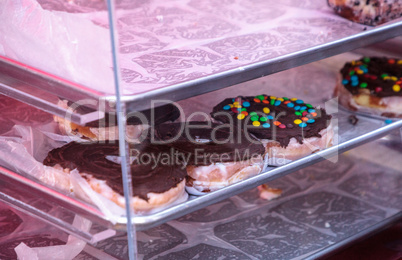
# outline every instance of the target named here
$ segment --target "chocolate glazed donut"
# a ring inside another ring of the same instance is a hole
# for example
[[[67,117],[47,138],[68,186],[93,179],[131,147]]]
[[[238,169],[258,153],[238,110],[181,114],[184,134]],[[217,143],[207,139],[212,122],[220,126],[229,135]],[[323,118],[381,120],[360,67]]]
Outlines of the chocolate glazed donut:
[[[114,112],[105,113],[105,117],[97,121],[90,122],[83,126],[72,123],[65,118],[57,117],[53,119],[57,122],[62,133],[96,141],[99,140],[114,140],[118,139],[117,118]],[[138,139],[142,135],[143,131],[151,126],[157,125],[169,121],[175,121],[180,115],[180,111],[178,107],[173,104],[168,104],[137,112],[131,112],[126,115],[127,121],[126,138],[131,141]],[[78,106],[74,111],[81,113],[89,113],[94,111],[93,109],[83,106]],[[60,100],[58,105],[66,109],[72,109],[72,102],[66,100],[62,101]]]
[[[337,84],[335,95],[339,96],[341,104],[351,109],[389,117],[402,117],[402,59],[398,59],[382,57],[363,57],[362,59],[346,63],[340,72],[341,76]]]
[[[306,103],[302,100],[295,98],[278,98],[273,96],[263,95],[254,96],[231,98],[226,99],[213,108],[212,117],[221,122],[228,123],[232,122],[236,125],[241,124],[245,131],[247,131],[260,139],[267,139],[279,142],[282,147],[287,147],[291,138],[295,138],[302,145],[303,139],[313,137],[321,137],[320,131],[327,128],[331,116],[327,114],[324,109],[316,109],[310,104]]]
[[[82,143],[72,142],[50,151],[43,164],[49,166],[54,166],[59,165],[65,170],[70,170],[77,169],[84,178],[88,179],[95,179],[98,181],[105,181],[107,185],[115,192],[123,197],[122,177],[120,164],[112,161],[111,157],[115,157],[119,155],[119,148],[117,143]],[[184,192],[184,181],[186,174],[185,168],[181,161],[165,160],[156,159],[159,155],[168,156],[174,153],[170,147],[162,145],[152,145],[147,141],[140,145],[136,144],[132,150],[135,157],[131,166],[132,178],[133,196],[150,203],[150,194],[163,194],[181,185],[182,190],[177,193]],[[160,205],[147,205],[145,209],[141,207],[137,207],[140,211],[152,208]]]
[[[166,145],[185,154],[187,174],[187,191],[192,194],[197,195],[207,192],[214,191],[260,173],[263,170],[265,149],[263,145],[253,137],[246,137],[243,131],[239,131],[231,126],[208,122],[189,122],[185,123],[167,123],[156,126],[154,136],[157,141],[166,142]]]
[[[258,140],[252,137],[249,138],[244,135],[244,132],[221,124],[210,122],[195,121],[189,122],[167,123],[156,126],[154,134],[156,141],[163,142],[174,149],[186,154],[187,158],[186,165],[203,166],[215,163],[221,163],[238,161],[251,159],[253,155],[264,155],[264,147]]]
[[[258,138],[264,143],[272,165],[281,165],[293,160],[295,160],[319,150],[324,149],[332,145],[333,131],[330,122],[331,116],[327,114],[325,110],[316,108],[300,99],[283,97],[282,98],[266,95],[259,95],[257,96],[239,97],[226,99],[213,108],[211,115],[215,120],[225,123],[231,123]]]

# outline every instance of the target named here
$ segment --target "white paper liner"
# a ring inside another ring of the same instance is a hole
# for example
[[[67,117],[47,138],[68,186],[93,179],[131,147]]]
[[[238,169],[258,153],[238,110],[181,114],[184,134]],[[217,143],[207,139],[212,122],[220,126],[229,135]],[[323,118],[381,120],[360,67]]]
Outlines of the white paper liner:
[[[17,254],[18,259],[23,260],[46,260],[50,259],[55,260],[67,260],[74,259],[84,248],[87,243],[83,241],[71,235],[69,235],[66,245],[49,246],[45,247],[39,247],[31,248],[22,242],[14,249]],[[88,231],[91,226],[91,222],[77,215],[76,215],[74,219],[73,226],[79,228],[77,229]]]
[[[291,138],[289,145],[293,144],[299,147],[304,150],[307,148],[311,150],[311,153],[317,149],[322,150],[332,146],[333,145],[338,143],[338,138],[337,127],[334,127],[334,122],[333,124],[334,118],[331,122],[326,129],[321,130],[320,134],[323,136],[320,138],[326,138],[324,147],[318,147],[310,143],[313,143],[318,140],[318,137],[313,137],[307,138],[303,140],[303,144],[301,145],[297,142],[295,138]],[[281,166],[289,163],[295,160],[293,160],[286,158],[286,154],[277,153],[273,150],[274,151],[270,152],[276,155],[267,158],[267,164],[273,166]],[[264,140],[260,140],[265,144],[270,142],[274,142],[276,141]],[[302,154],[299,159],[310,154]],[[269,149],[276,149],[274,146]],[[325,134],[322,134],[324,130],[325,130]],[[332,131],[334,133],[331,135]],[[330,132],[330,134],[327,133]]]
[[[199,190],[193,186],[186,186],[186,190],[189,194],[193,195],[200,196],[210,193],[211,192],[203,192]],[[257,175],[262,172],[263,172],[267,169],[268,165],[268,154],[265,154],[263,159],[263,163],[261,171],[257,174],[255,175]],[[223,185],[225,185],[223,181],[222,184]],[[196,184],[195,186],[197,186]]]
[[[78,197],[93,203],[99,208],[102,212],[113,224],[117,223],[118,218],[125,215],[125,209],[120,207],[116,204],[99,194],[93,190],[85,179],[81,177],[81,176],[77,170],[71,170],[70,175],[71,183],[73,188],[74,194]]]

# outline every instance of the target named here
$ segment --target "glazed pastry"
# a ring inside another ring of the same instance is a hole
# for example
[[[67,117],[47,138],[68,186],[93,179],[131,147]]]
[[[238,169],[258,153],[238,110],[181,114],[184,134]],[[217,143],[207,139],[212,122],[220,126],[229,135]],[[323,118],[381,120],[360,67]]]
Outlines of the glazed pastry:
[[[132,203],[132,207],[136,213],[148,212],[168,205],[179,199],[186,198],[185,187],[185,178],[186,174],[185,167],[181,162],[177,162],[173,160],[171,164],[164,164],[162,160],[151,160],[148,158],[156,158],[160,155],[168,156],[171,152],[170,147],[163,145],[152,145],[148,142],[134,145],[131,150],[135,159],[131,165],[133,194]],[[82,177],[86,180],[93,190],[114,202],[119,206],[124,207],[124,194],[122,184],[122,176],[121,167],[116,159],[119,154],[119,148],[117,143],[82,143],[72,142],[50,151],[43,163],[49,167],[49,171],[59,170],[67,176],[71,170],[76,169]],[[70,187],[64,187],[65,190]]]
[[[328,147],[332,145],[334,133],[330,123],[331,116],[327,114],[325,110],[321,108],[316,108],[300,99],[283,97],[279,98],[273,96],[263,95],[231,98],[226,99],[213,108],[211,115],[215,120],[228,124],[233,124],[238,128],[242,129],[248,134],[254,135],[264,143],[269,157],[270,164],[275,165],[281,165],[291,161]]]
[[[335,96],[338,96],[340,104],[352,110],[367,113],[389,117],[402,117],[402,59],[371,57],[365,57],[357,61],[353,61],[346,63],[340,72],[340,76],[335,91]]]
[[[156,126],[154,135],[157,141],[162,142],[183,154],[185,157],[185,162],[188,176],[187,179],[187,191],[196,195],[217,190],[224,187],[255,175],[261,172],[264,166],[264,158],[265,150],[262,144],[254,138],[247,138],[243,131],[238,131],[237,129],[220,124],[209,122],[189,122],[185,123],[167,123]]]
[[[84,126],[81,126],[71,122],[63,118],[54,116],[54,120],[59,124],[60,129],[63,134],[71,135],[90,140],[114,140],[118,139],[118,135],[117,118],[114,113],[106,113],[104,118],[99,120],[88,123]],[[180,115],[179,109],[174,104],[169,104],[160,106],[153,109],[154,115],[151,109],[145,110],[140,112],[143,117],[147,120],[148,124],[144,124],[135,113],[127,115],[127,124],[126,133],[128,141],[132,141],[139,138],[144,130],[148,129],[150,125],[156,125],[164,122],[176,120]],[[67,109],[71,103],[65,100],[59,102],[59,106]],[[93,112],[88,108],[81,106],[78,108],[80,112]]]
[[[384,23],[402,16],[402,0],[328,0],[328,5],[333,8],[336,13],[343,17],[355,22],[374,26],[379,24]]]

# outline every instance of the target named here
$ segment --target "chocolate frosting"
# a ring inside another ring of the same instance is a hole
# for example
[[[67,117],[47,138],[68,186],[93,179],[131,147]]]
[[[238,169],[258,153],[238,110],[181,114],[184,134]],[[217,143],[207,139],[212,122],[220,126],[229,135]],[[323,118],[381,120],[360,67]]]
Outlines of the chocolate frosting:
[[[246,136],[243,131],[239,131],[232,126],[209,122],[199,122],[170,123],[162,124],[154,128],[155,141],[159,142],[163,142],[168,146],[179,151],[186,156],[187,164],[199,166],[204,165],[208,165],[219,162],[230,162],[247,160],[264,154],[265,150],[264,146],[252,136]]]
[[[138,112],[131,112],[127,114],[127,125],[137,125],[145,123],[139,118],[145,117],[149,125],[157,125],[169,121],[173,121],[177,119],[180,115],[180,110],[173,104],[168,104],[160,106],[154,108],[145,110]],[[92,127],[108,127],[117,125],[117,117],[114,111],[109,113],[105,113],[105,118],[85,124],[85,126]],[[83,106],[79,106],[76,110],[81,113],[87,113],[95,111],[88,107]],[[69,101],[68,104],[69,106],[73,103]],[[152,110],[154,114],[152,118]]]
[[[310,105],[299,99],[280,98],[264,95],[260,95],[255,97],[251,96],[245,97],[230,98],[226,99],[214,107],[211,116],[218,121],[230,124],[232,122],[238,127],[242,128],[246,133],[250,133],[260,139],[276,140],[283,147],[287,147],[291,138],[295,138],[301,145],[304,138],[317,137],[321,137],[319,132],[328,126],[331,118],[324,109],[317,109]],[[244,116],[239,115],[244,113]]]
[[[131,157],[135,159],[131,165],[133,194],[147,201],[148,192],[162,193],[174,187],[186,177],[186,165],[209,165],[216,162],[228,162],[251,159],[254,155],[262,155],[265,151],[263,145],[254,139],[250,140],[245,138],[244,133],[240,133],[241,142],[225,143],[230,136],[230,128],[220,128],[220,124],[214,124],[210,127],[204,122],[195,122],[191,124],[185,124],[184,127],[188,129],[189,135],[185,131],[180,134],[181,123],[167,123],[159,125],[151,133],[155,134],[154,138],[150,137],[140,144],[130,144]],[[43,163],[49,166],[54,166],[58,163],[62,168],[76,169],[81,173],[85,173],[104,181],[115,191],[123,195],[121,168],[120,164],[111,161],[109,156],[117,157],[119,154],[118,143],[82,143],[72,142],[50,151]],[[178,139],[172,143],[168,141],[177,135]],[[233,131],[236,138],[238,131]]]
[[[393,86],[397,85],[402,89],[402,60],[386,58],[387,57],[365,57],[357,61],[348,62],[341,70],[342,78],[342,83],[347,90],[354,95],[357,95],[368,91],[372,96],[381,97],[402,96],[402,90],[395,91]]]
[[[81,173],[89,174],[100,180],[105,180],[107,184],[116,192],[123,195],[121,165],[106,158],[108,156],[119,156],[119,150],[118,143],[82,143],[72,142],[50,151],[43,163],[49,166],[53,166],[57,164],[64,168],[72,169],[76,169]],[[186,170],[181,163],[161,162],[156,163],[156,160],[152,160],[147,164],[149,156],[157,156],[162,153],[170,154],[170,148],[162,145],[151,145],[146,143],[139,145],[130,145],[134,155],[146,154],[147,156],[138,160],[133,162],[131,166],[133,195],[148,201],[148,192],[161,193],[165,192],[174,187],[184,179],[186,175]]]

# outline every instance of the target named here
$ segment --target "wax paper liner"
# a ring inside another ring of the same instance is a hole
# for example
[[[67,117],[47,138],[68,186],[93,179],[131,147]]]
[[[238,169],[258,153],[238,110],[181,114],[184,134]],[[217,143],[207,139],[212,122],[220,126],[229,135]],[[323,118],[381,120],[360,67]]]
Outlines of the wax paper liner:
[[[48,167],[37,161],[43,161],[49,151],[66,144],[63,142],[56,141],[48,137],[49,133],[44,134],[39,130],[29,127],[17,125],[10,131],[8,136],[0,136],[0,164],[20,174],[28,174],[51,186],[68,193],[93,204],[97,206],[111,223],[116,223],[118,219],[125,215],[125,210],[113,202],[93,190],[83,177],[76,170],[71,170],[70,174],[66,173],[61,169],[56,167]],[[188,194],[183,192],[182,196],[170,204],[148,211],[147,214],[151,214],[169,207],[183,202],[187,200]],[[57,133],[49,135],[59,140]]]
[[[0,2],[0,16],[2,20],[0,27],[0,54],[24,63],[87,86],[96,86],[98,91],[114,92],[111,59],[110,39],[108,29],[96,25],[78,14],[45,10],[35,0],[5,0]]]
[[[200,196],[210,193],[208,192],[204,192],[200,191],[196,188],[194,187],[186,186],[186,190],[189,194],[199,196]],[[264,163],[262,169],[260,173],[265,171],[267,169],[268,165],[268,154],[265,154],[264,157]]]
[[[14,249],[17,254],[19,260],[44,260],[48,259],[59,260],[67,260],[74,259],[84,248],[86,244],[85,242],[71,235],[69,235],[66,245],[51,246],[45,247],[41,247],[31,248],[22,242]],[[74,219],[73,226],[79,228],[79,229],[88,231],[91,226],[91,222],[77,215],[76,215]]]

